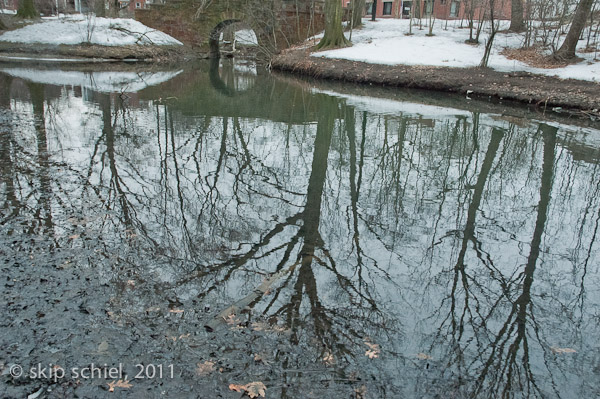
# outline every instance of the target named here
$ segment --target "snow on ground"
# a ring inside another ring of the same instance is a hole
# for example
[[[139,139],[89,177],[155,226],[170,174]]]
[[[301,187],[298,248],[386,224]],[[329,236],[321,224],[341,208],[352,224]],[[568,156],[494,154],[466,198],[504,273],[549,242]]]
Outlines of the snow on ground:
[[[426,25],[421,31],[417,26],[413,26],[413,36],[407,36],[409,29],[409,20],[381,19],[374,22],[364,19],[364,28],[352,32],[353,47],[312,53],[313,56],[361,61],[375,64],[398,65],[417,65],[459,67],[474,67],[479,65],[483,56],[485,43],[489,34],[483,31],[480,37],[480,44],[476,46],[464,43],[470,37],[468,28],[459,28],[459,21],[448,21],[448,30],[444,30],[446,21],[437,20],[432,37],[425,36],[428,32]],[[495,70],[506,72],[523,71],[546,75],[585,80],[600,81],[600,61],[593,62],[594,53],[577,53],[585,61],[562,68],[550,69],[536,68],[515,60],[511,60],[500,54],[505,47],[520,48],[523,43],[523,35],[511,33],[498,33],[494,41],[494,47],[488,65]],[[499,29],[505,29],[509,26],[501,25]]]
[[[182,45],[181,42],[162,32],[152,29],[133,19],[112,18],[101,18],[93,16],[78,15],[61,18],[44,18],[41,22],[29,25],[0,35],[0,41],[22,43],[36,43],[57,45],[61,44],[74,45],[86,43],[109,46],[138,45]]]
[[[117,71],[95,72],[64,71],[60,70],[39,70],[27,68],[1,68],[0,71],[9,75],[15,77],[38,83],[48,84],[60,86],[82,86],[100,92],[110,93],[113,92],[137,92],[147,87],[157,85],[171,79],[179,74],[183,70],[162,72],[121,72]]]

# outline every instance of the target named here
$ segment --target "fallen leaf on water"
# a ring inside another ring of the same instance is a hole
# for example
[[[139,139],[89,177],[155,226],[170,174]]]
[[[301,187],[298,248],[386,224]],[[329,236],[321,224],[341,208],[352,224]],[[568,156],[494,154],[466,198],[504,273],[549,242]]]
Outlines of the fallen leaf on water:
[[[254,331],[261,331],[266,330],[268,329],[268,325],[264,322],[259,321],[257,322],[253,322],[251,326]]]
[[[576,350],[575,350],[571,348],[561,348],[552,346],[551,349],[554,353],[558,354],[571,353],[576,353]]]
[[[237,324],[239,320],[238,319],[236,315],[232,313],[233,314],[230,314],[226,317],[224,317],[225,322],[230,325],[232,325]]]
[[[229,389],[233,391],[240,392],[244,392],[251,398],[265,397],[267,387],[261,382],[252,382],[245,385],[231,384],[229,385]]]
[[[215,362],[207,361],[203,363],[197,363],[196,374],[199,376],[205,376],[211,373],[214,369]]]
[[[366,399],[366,397],[367,389],[365,385],[360,386],[362,387],[354,388],[355,396],[356,399]]]
[[[132,384],[128,381],[130,380],[115,380],[109,383],[108,384],[109,388],[109,392],[114,392],[116,387],[127,389],[132,387]]]
[[[166,338],[175,342],[184,338],[188,338],[191,334],[189,333],[187,334],[181,334],[179,337],[175,336],[167,335]]]
[[[368,341],[364,341],[365,345],[370,348],[370,349],[365,352],[365,355],[371,359],[376,358],[379,356],[380,352],[380,348],[378,344],[375,344]]]
[[[107,341],[103,341],[99,344],[98,349],[98,353],[104,353],[108,352],[109,348],[109,345]]]
[[[422,360],[432,360],[433,358],[431,356],[424,353],[419,353],[415,356],[419,359]]]

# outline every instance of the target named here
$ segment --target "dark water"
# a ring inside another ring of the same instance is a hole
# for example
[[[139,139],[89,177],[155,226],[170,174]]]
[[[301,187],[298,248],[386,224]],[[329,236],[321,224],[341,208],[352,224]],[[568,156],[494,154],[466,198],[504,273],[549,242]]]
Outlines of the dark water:
[[[546,120],[540,115],[436,95],[314,85],[284,76],[273,76],[250,64],[224,62],[219,69],[203,63],[192,68],[141,71],[132,67],[115,73],[48,70],[2,65],[0,77],[0,249],[2,272],[0,339],[0,397],[23,397],[40,392],[40,397],[241,397],[228,384],[265,383],[267,398],[497,398],[501,397],[600,398],[600,287],[598,229],[600,222],[600,131],[576,121]],[[132,385],[107,392],[110,377],[75,378],[69,369],[91,365],[124,366]],[[18,363],[25,369],[52,364],[68,370],[65,378],[11,377],[8,369]],[[162,377],[133,379],[137,364],[164,368]]]

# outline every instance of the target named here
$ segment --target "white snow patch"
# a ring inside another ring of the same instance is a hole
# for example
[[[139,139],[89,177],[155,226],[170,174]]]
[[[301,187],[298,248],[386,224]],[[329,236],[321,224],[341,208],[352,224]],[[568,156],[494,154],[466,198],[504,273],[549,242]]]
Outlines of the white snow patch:
[[[79,15],[62,18],[44,18],[41,22],[29,25],[0,35],[0,41],[20,43],[36,43],[57,45],[61,44],[74,45],[86,43],[109,46],[140,45],[183,45],[180,41],[162,32],[150,28],[139,22],[132,19],[112,18],[103,18]]]
[[[258,45],[258,40],[255,33],[252,29],[242,29],[244,30],[239,30],[235,32],[235,40],[240,44],[242,44],[248,46],[254,46]]]
[[[100,92],[137,92],[147,87],[157,85],[171,79],[179,74],[183,70],[164,72],[87,72],[52,70],[40,70],[25,68],[2,68],[0,71],[15,77],[38,83],[48,84],[60,86],[82,86]]]
[[[469,36],[469,30],[455,26],[456,21],[449,22],[448,30],[442,29],[447,21],[438,21],[433,32],[435,36],[427,37],[428,29],[419,30],[418,26],[413,26],[413,36],[407,36],[409,29],[409,20],[381,19],[374,22],[364,19],[364,27],[353,32],[352,37],[353,47],[317,52],[313,56],[366,62],[374,64],[397,65],[417,65],[459,67],[475,67],[479,65],[484,53],[485,41],[488,37],[488,33],[482,32],[479,45],[472,45],[464,43]],[[534,68],[524,63],[506,58],[500,52],[505,48],[520,48],[524,42],[523,35],[512,33],[498,33],[494,41],[494,46],[489,62],[489,67],[502,72],[524,71],[538,74],[583,80],[600,81],[600,62],[594,60],[595,53],[577,53],[584,61],[562,68],[550,69]],[[507,28],[505,20],[499,29]],[[581,41],[581,45],[585,45],[585,41]]]

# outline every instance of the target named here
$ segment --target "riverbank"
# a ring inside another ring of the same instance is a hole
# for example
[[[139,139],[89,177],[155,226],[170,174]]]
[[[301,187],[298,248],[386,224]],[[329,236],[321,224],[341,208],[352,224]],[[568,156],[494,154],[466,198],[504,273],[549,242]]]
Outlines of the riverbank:
[[[181,61],[194,55],[182,46],[139,46],[135,45],[119,46],[84,45],[53,45],[9,43],[0,43],[0,60],[17,62],[22,61],[46,61],[50,60],[56,62],[89,62],[112,61],[139,61],[168,62]]]
[[[489,69],[469,68],[459,68],[407,65],[385,65],[340,59],[312,57],[310,49],[302,48],[292,48],[273,58],[271,65],[273,69],[318,78],[374,85],[412,88],[446,92],[459,93],[471,98],[490,99],[504,101],[515,101],[557,111],[572,111],[600,117],[600,84],[592,82],[572,79],[560,79],[555,77],[538,75],[526,72],[500,72]]]

